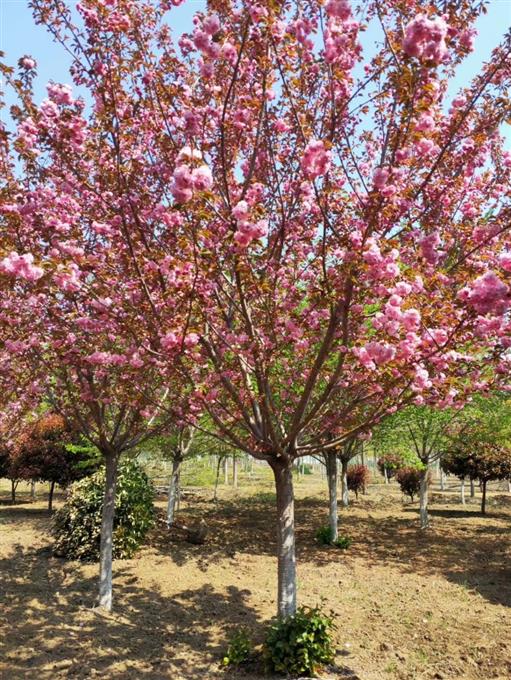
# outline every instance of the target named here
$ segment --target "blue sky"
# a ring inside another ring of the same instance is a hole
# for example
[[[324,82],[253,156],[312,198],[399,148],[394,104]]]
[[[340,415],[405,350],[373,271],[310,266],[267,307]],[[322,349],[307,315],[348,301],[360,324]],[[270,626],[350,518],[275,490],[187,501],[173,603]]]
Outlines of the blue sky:
[[[39,73],[36,94],[42,100],[46,96],[45,86],[48,81],[69,82],[68,69],[69,61],[61,48],[53,43],[43,27],[34,25],[27,0],[0,0],[0,49],[6,53],[6,63],[15,64],[20,55],[29,54],[37,60]],[[455,84],[456,88],[464,86],[478,70],[482,62],[488,59],[492,49],[511,25],[511,0],[491,0],[488,5],[488,13],[480,18],[478,25],[479,32],[475,50],[459,68]],[[190,29],[193,15],[196,11],[205,8],[207,0],[188,0],[182,6],[173,9],[171,13],[173,27],[177,34]],[[511,131],[507,140],[511,148]]]

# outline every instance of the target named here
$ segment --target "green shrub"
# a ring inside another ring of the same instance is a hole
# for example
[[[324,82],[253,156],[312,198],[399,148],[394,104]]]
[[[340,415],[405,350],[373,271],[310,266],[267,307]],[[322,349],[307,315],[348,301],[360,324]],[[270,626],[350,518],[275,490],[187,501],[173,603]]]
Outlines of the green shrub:
[[[105,470],[102,468],[93,475],[72,485],[66,502],[55,514],[52,531],[54,538],[54,553],[61,557],[86,561],[97,561],[99,556],[102,508],[105,482]],[[148,531],[154,524],[153,488],[145,473],[137,464],[131,461],[124,461],[120,464],[116,490],[113,545],[113,556],[117,559],[130,558],[141,545]]]
[[[331,529],[329,525],[326,525],[319,528],[316,533],[316,538],[317,542],[321,545],[332,545],[341,549],[347,549],[351,545],[352,541],[351,537],[339,535],[335,541],[332,541],[332,534]]]
[[[285,675],[300,676],[315,676],[322,666],[332,662],[334,658],[334,653],[331,637],[331,632],[335,627],[331,618],[323,614],[319,608],[299,608],[295,615],[278,620],[270,627],[266,637],[264,648],[265,659],[269,671]]]
[[[249,660],[249,659],[252,654],[252,643],[247,632],[244,628],[236,630],[230,641],[225,655],[221,663],[225,666],[238,666]]]

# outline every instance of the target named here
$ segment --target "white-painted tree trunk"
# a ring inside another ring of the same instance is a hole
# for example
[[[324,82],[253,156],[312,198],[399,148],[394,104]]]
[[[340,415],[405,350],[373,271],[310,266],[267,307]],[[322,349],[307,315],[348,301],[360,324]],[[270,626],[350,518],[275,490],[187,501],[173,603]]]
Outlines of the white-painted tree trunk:
[[[425,529],[429,527],[428,502],[428,487],[429,467],[429,463],[426,463],[425,469],[421,471],[420,480],[420,528]]]
[[[178,493],[178,488],[179,476],[181,461],[179,458],[175,458],[173,461],[171,478],[169,484],[167,508],[167,525],[170,526],[174,523],[176,504]]]
[[[292,473],[292,464],[276,463],[272,465],[275,478],[277,506],[277,544],[278,566],[278,617],[284,617],[296,614],[296,568],[294,514],[294,499]]]
[[[511,493],[511,480],[507,480],[507,489],[508,493]]]
[[[338,514],[337,491],[337,455],[333,452],[327,452],[325,455],[325,459],[328,483],[329,499],[329,523],[332,541],[336,541],[338,538]]]
[[[443,469],[440,466],[439,470],[440,478],[440,489],[441,491],[445,491],[445,478]]]
[[[100,571],[99,594],[99,607],[111,612],[112,606],[112,564],[113,542],[113,528],[115,509],[115,494],[116,488],[119,456],[115,453],[108,452],[105,456],[106,475],[105,488],[105,494],[103,503],[100,548]]]
[[[464,506],[466,504],[465,491],[465,480],[463,477],[461,480],[461,502]]]
[[[235,489],[238,488],[238,461],[235,455],[233,455],[232,465],[233,467],[233,486]]]
[[[349,507],[349,494],[347,477],[348,465],[348,461],[344,459],[341,459],[341,483],[342,503],[343,507]]]
[[[384,466],[383,469],[385,484],[389,484],[389,479],[386,466]]]

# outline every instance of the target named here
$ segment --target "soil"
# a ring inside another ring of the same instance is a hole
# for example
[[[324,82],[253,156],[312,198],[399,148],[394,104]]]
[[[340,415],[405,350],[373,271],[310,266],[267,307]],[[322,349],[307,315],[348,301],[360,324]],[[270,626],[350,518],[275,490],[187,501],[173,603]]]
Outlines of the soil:
[[[274,556],[272,494],[224,491],[215,505],[210,489],[189,494],[177,519],[188,526],[205,519],[209,530],[205,545],[190,545],[183,530],[156,527],[149,542],[134,559],[114,563],[114,611],[110,616],[94,609],[97,565],[63,561],[51,555],[50,519],[43,500],[11,506],[5,501],[0,507],[0,676],[1,680],[83,678],[168,680],[233,679],[255,680],[263,676],[256,666],[236,671],[220,667],[227,641],[237,627],[245,626],[260,644],[265,626],[275,613],[276,566]],[[341,512],[342,532],[354,540],[348,551],[317,546],[313,535],[326,519],[326,493],[319,480],[298,484],[297,519],[299,602],[332,611],[337,623],[335,665],[325,671],[324,677],[369,680],[509,680],[511,676],[511,496],[503,491],[491,494],[487,517],[480,516],[477,500],[463,507],[453,490],[434,494],[431,508],[432,527],[424,533],[418,529],[418,504],[405,503],[395,485],[371,485],[367,493]]]

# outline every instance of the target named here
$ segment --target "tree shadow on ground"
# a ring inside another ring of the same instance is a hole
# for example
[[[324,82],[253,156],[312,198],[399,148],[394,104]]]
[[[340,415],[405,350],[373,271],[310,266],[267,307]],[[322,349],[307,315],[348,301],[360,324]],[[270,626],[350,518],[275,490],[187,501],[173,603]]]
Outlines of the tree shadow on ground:
[[[195,590],[182,590],[172,597],[163,597],[157,590],[139,587],[129,569],[116,566],[114,578],[115,609],[111,616],[92,609],[98,579],[82,576],[80,565],[52,558],[47,549],[33,551],[17,547],[8,558],[0,560],[0,590],[2,602],[0,620],[4,629],[0,676],[14,680],[34,676],[41,680],[52,678],[133,678],[146,677],[151,679],[216,677],[230,626],[240,622],[259,634],[262,625],[253,609],[247,603],[247,592],[230,585],[225,593],[216,592],[209,584]],[[211,620],[225,632],[225,639],[219,641],[212,633]]]

